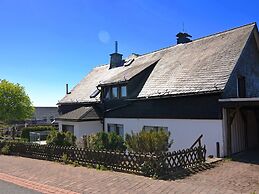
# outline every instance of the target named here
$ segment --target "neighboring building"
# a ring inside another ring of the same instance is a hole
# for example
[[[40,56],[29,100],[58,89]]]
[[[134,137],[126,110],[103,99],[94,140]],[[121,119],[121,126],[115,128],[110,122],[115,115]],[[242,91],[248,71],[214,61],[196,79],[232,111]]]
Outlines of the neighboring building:
[[[34,110],[33,116],[31,120],[29,120],[30,123],[35,124],[50,124],[54,122],[56,117],[59,115],[58,111],[58,107],[34,107],[35,111]]]
[[[217,150],[215,144],[219,144],[221,156],[239,152],[259,145],[258,120],[259,122],[259,39],[257,25],[253,23],[247,25],[191,41],[187,33],[178,33],[177,45],[141,55],[134,54],[123,61],[122,56],[117,51],[111,55],[110,64],[96,67],[58,103],[61,116],[57,118],[60,130],[70,130],[78,137],[100,131],[114,131],[122,136],[133,131],[137,132],[143,128],[148,129],[155,127],[170,131],[174,142],[172,146],[172,151],[189,147],[203,133],[203,142],[207,147],[207,154],[216,156]]]

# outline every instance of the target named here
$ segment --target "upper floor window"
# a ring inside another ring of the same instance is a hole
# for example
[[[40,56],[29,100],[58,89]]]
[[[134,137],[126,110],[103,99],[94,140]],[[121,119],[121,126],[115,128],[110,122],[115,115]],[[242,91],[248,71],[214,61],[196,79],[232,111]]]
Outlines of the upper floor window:
[[[112,97],[114,98],[118,98],[118,87],[112,87]]]
[[[127,97],[127,87],[125,86],[121,86],[121,97]]]
[[[127,86],[125,85],[121,86],[114,86],[110,87],[108,86],[103,89],[104,95],[103,93],[103,98],[108,99],[112,99],[123,98],[127,97]]]
[[[245,77],[243,76],[238,76],[237,83],[237,95],[239,98],[243,98],[246,97],[246,88]]]
[[[106,99],[110,99],[110,88],[105,88],[104,92],[105,90],[105,97]]]

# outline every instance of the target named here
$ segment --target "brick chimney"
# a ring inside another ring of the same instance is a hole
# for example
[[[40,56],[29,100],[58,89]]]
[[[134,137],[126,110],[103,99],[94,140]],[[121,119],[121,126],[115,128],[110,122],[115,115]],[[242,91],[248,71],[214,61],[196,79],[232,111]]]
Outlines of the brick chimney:
[[[123,55],[119,53],[118,52],[118,43],[119,42],[115,41],[115,53],[110,54],[110,69],[118,67],[123,66],[123,62],[122,57]]]
[[[177,44],[182,44],[186,43],[191,42],[191,39],[189,38],[193,37],[187,33],[184,33],[180,32],[176,35],[177,39]]]

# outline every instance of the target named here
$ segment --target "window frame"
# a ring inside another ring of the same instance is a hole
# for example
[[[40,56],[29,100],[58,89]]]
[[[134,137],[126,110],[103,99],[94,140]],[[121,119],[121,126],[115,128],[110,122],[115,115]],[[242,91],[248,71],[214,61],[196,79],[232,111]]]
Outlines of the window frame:
[[[168,127],[162,126],[158,126],[144,125],[142,129],[144,131],[149,131],[153,129],[156,131],[160,130],[160,129],[164,130],[168,132],[168,130],[169,132]]]
[[[127,87],[127,85],[121,85],[120,88],[120,98],[127,98],[128,94]],[[124,96],[122,96],[122,88],[125,87],[125,89],[126,95]]]
[[[124,138],[124,125],[122,124],[108,123],[107,124],[107,132],[109,132],[107,133],[114,132],[118,135],[119,135]],[[109,128],[113,127],[115,129],[112,130]],[[121,132],[120,130],[121,128]]]
[[[112,85],[111,90],[112,99],[118,99],[119,97],[119,87],[117,86],[113,86]],[[114,96],[113,88],[114,90],[116,87],[117,91],[117,96]]]

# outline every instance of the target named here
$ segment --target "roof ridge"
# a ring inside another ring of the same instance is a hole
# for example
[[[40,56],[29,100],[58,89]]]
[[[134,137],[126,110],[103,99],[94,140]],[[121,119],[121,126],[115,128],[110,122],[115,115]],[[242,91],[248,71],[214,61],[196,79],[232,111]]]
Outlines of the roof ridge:
[[[246,24],[236,27],[232,28],[222,31],[218,32],[205,36],[195,39],[188,43],[184,43],[186,44],[189,44],[195,41],[199,40],[213,36],[224,33],[228,32],[241,28],[246,27],[252,25],[256,25],[256,22],[253,22]],[[150,54],[161,51],[171,48],[172,48],[179,45],[180,44],[175,44],[173,45],[172,45],[162,48],[152,51],[142,54],[139,54],[141,55],[136,58],[140,57]],[[102,64],[95,67],[93,69],[99,68],[109,65],[108,63],[106,64]]]
[[[240,26],[232,28],[219,32],[218,32],[205,36],[195,39],[188,43],[184,43],[187,44],[189,44],[195,41],[207,38],[213,36],[220,34],[221,34],[232,31],[237,29],[246,27],[252,25],[256,25],[256,22],[253,22]],[[180,44],[176,44],[174,45],[173,45],[162,48],[149,52],[142,54],[138,57],[140,57],[150,54],[161,51],[171,48],[175,47],[176,46]]]

